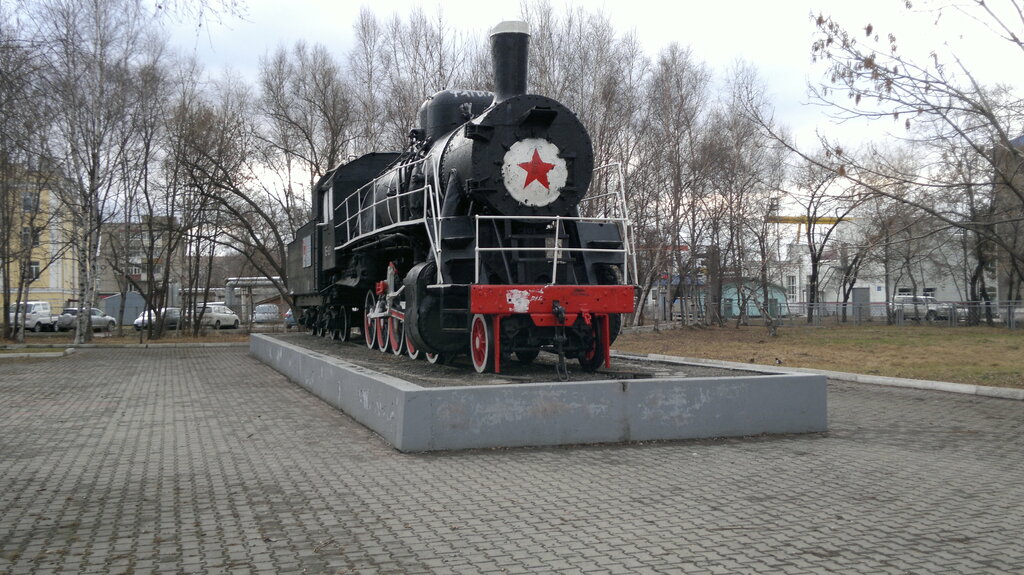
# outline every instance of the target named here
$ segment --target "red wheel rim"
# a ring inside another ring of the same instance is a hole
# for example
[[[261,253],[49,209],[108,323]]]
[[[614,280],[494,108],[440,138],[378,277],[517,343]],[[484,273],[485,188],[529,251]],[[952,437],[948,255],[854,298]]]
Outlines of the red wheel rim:
[[[382,352],[386,352],[389,344],[387,336],[388,335],[386,317],[381,317],[376,320],[376,325],[378,349]]]
[[[481,315],[476,315],[473,320],[470,337],[471,337],[471,357],[476,371],[481,373],[486,370],[488,357],[490,351],[488,337],[486,321],[485,317]]]
[[[407,337],[405,339],[405,345],[407,354],[410,358],[415,360],[419,357],[420,353],[418,349],[413,342],[411,338]]]
[[[400,355],[403,351],[404,347],[403,332],[403,326],[401,320],[394,317],[389,317],[388,320],[390,344],[392,352],[396,355]]]

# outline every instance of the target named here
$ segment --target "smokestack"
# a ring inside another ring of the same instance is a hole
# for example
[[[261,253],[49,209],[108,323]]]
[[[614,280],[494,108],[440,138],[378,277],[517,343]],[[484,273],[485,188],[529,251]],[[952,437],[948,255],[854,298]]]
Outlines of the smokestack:
[[[519,21],[506,21],[497,25],[492,31],[491,36],[492,58],[495,80],[495,103],[500,102],[515,96],[525,94],[527,89],[528,54],[530,34],[526,23]]]

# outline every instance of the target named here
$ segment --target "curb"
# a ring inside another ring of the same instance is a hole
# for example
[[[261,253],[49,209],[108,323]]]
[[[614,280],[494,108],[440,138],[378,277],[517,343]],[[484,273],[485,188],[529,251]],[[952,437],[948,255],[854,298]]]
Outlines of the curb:
[[[68,348],[61,351],[47,352],[30,352],[18,353],[0,354],[0,360],[11,359],[32,359],[36,358],[43,359],[64,357],[73,354],[76,350],[72,348]]]
[[[1024,389],[1018,389],[891,377],[860,374],[805,368],[781,368],[763,365],[696,358],[689,358],[656,354],[637,354],[611,350],[611,356],[680,364],[688,364],[763,372],[777,374],[806,373],[824,375],[828,378],[859,383],[937,391],[1024,401]]]
[[[249,347],[249,342],[225,342],[221,343],[154,343],[132,344],[80,344],[73,347],[83,349],[106,348],[114,348],[118,349],[122,348],[133,349],[166,348],[190,348],[213,347]]]

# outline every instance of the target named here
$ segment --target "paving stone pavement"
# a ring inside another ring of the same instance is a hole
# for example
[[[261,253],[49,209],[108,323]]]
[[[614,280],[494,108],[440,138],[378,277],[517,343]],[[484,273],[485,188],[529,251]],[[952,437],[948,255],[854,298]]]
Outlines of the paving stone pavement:
[[[248,356],[245,347],[158,349],[89,349],[61,359],[0,361],[0,573],[403,573],[578,573],[582,574],[709,573],[1023,573],[1024,565],[1024,404],[1017,401],[835,382],[830,383],[830,432],[821,434],[579,447],[472,451],[411,455],[396,453],[373,434]]]

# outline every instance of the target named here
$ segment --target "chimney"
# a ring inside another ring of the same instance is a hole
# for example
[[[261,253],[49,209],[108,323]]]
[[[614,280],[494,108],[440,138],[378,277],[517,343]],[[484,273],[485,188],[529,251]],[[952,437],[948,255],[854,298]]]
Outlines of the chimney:
[[[526,23],[519,21],[506,21],[499,24],[492,30],[491,37],[492,58],[495,80],[495,104],[515,96],[525,94],[527,89],[528,53],[530,35]]]

